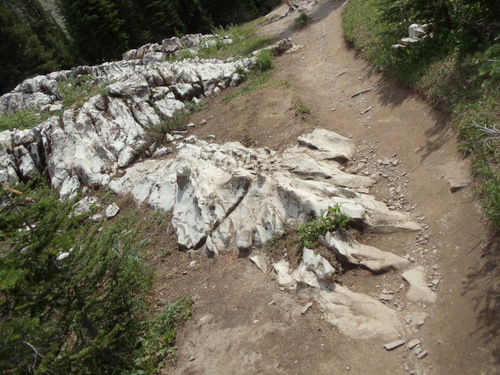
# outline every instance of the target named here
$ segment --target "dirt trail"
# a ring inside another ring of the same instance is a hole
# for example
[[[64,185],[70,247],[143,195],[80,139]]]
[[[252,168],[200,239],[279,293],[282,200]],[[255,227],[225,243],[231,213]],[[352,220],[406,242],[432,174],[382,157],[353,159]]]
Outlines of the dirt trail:
[[[377,198],[405,208],[427,228],[422,233],[381,235],[362,234],[362,242],[401,255],[407,254],[439,281],[437,302],[422,308],[429,314],[418,334],[404,339],[420,339],[429,356],[421,360],[404,347],[388,353],[383,347],[384,342],[349,339],[324,320],[322,312],[314,305],[304,316],[300,313],[310,299],[306,292],[295,295],[279,289],[271,272],[262,273],[247,259],[238,259],[233,253],[224,253],[214,260],[195,254],[196,266],[188,266],[194,260],[181,253],[172,254],[165,263],[158,293],[165,299],[183,295],[193,295],[196,299],[194,317],[180,333],[177,365],[165,368],[164,373],[189,374],[500,374],[498,363],[498,307],[499,285],[496,253],[500,245],[489,234],[478,207],[472,202],[473,188],[470,184],[452,194],[449,181],[468,183],[468,164],[457,152],[456,137],[445,115],[432,110],[419,98],[378,73],[345,44],[341,27],[342,2],[324,1],[309,3],[298,1],[310,18],[308,26],[296,32],[292,26],[296,13],[260,28],[263,34],[290,38],[301,48],[276,59],[274,73],[277,85],[230,101],[223,100],[229,91],[209,103],[209,109],[194,116],[193,123],[207,118],[209,124],[197,127],[193,133],[201,138],[214,133],[218,142],[237,140],[253,147],[267,147],[278,150],[295,143],[298,135],[318,127],[335,131],[354,140],[358,151],[356,158],[346,169],[350,171],[377,177],[377,182],[370,192]],[[384,288],[397,289],[402,280],[397,272],[375,276],[363,270],[346,271],[343,283],[354,290],[376,296]],[[304,119],[295,116],[294,107],[299,102],[312,110]],[[386,165],[383,159],[397,160],[397,165]],[[287,10],[282,6],[274,13],[282,14]]]

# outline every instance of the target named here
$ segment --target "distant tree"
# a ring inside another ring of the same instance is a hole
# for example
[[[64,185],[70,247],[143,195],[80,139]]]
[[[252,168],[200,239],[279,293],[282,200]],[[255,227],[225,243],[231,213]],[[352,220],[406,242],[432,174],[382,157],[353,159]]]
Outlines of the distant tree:
[[[125,22],[113,2],[106,0],[60,0],[61,9],[64,16],[67,28],[70,33],[76,48],[82,57],[90,63],[115,59],[128,49],[129,34],[126,33],[124,26]]]
[[[0,67],[0,94],[10,90],[25,78],[39,74],[45,74],[52,71],[70,67],[76,61],[70,50],[69,42],[60,28],[49,17],[37,2],[29,0],[21,0],[12,3],[4,1],[0,3]]]

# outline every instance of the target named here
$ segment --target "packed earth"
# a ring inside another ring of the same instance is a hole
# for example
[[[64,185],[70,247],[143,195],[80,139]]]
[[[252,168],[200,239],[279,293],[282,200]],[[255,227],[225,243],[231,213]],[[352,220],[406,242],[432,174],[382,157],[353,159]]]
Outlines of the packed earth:
[[[498,252],[499,243],[474,200],[475,185],[469,174],[468,161],[457,152],[457,136],[446,114],[432,109],[422,98],[387,78],[358,56],[342,35],[342,1],[298,1],[298,11],[289,14],[283,5],[261,20],[258,33],[276,39],[273,75],[269,85],[244,95],[236,95],[244,77],[238,74],[253,68],[257,55],[239,60],[189,60],[171,63],[166,59],[181,47],[213,42],[211,35],[174,38],[124,53],[123,61],[76,69],[28,80],[0,99],[1,111],[40,105],[52,113],[61,109],[57,99],[57,83],[79,73],[110,83],[106,93],[91,97],[79,110],[70,109],[31,130],[1,132],[0,177],[4,182],[46,167],[53,187],[63,196],[72,196],[82,188],[111,190],[119,198],[102,213],[110,218],[137,206],[145,216],[157,211],[170,212],[171,220],[165,228],[143,228],[158,238],[149,257],[156,271],[156,290],[151,297],[158,306],[187,295],[194,299],[193,316],[179,332],[176,359],[165,364],[163,374],[495,374],[500,373]],[[300,248],[296,228],[329,210],[340,209],[351,219],[351,229],[327,232],[312,249]],[[169,132],[165,145],[145,142],[144,129],[203,97],[207,108],[192,114],[187,129]],[[99,199],[87,196],[78,204],[82,212]],[[293,27],[299,13],[308,14],[306,27]],[[137,155],[137,144],[145,147]]]

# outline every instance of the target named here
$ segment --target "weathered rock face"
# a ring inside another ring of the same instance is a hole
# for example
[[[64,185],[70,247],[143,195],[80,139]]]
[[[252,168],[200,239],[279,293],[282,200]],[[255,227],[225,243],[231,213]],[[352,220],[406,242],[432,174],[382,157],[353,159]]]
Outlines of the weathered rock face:
[[[23,109],[43,106],[50,110],[60,98],[57,82],[82,75],[91,75],[96,84],[108,82],[107,95],[98,95],[91,98],[78,110],[68,110],[60,117],[53,117],[33,129],[21,131],[16,130],[0,133],[0,181],[23,179],[35,171],[46,171],[54,188],[66,187],[69,182],[76,189],[73,177],[77,176],[80,183],[105,185],[118,169],[127,167],[134,160],[135,152],[143,143],[144,135],[149,127],[156,126],[179,110],[183,109],[186,101],[195,101],[241,82],[240,76],[234,72],[239,69],[248,70],[254,65],[255,58],[232,60],[206,60],[192,59],[171,63],[165,60],[171,52],[161,46],[145,45],[137,53],[143,56],[153,53],[165,54],[164,59],[136,59],[107,63],[96,66],[79,66],[70,71],[57,72],[24,81],[12,92],[0,97],[0,112],[6,113]],[[191,47],[210,41],[213,36],[194,35],[168,41],[167,46],[172,44]],[[290,42],[277,44],[274,48],[281,51]],[[154,154],[158,145],[154,145],[150,152]]]
[[[359,188],[363,189],[374,183],[371,179],[342,172],[339,164],[330,158],[337,142],[342,141],[344,147],[354,147],[351,141],[332,132],[328,132],[332,140],[331,147],[326,147],[327,138],[323,129],[307,135],[309,142],[286,150],[280,154],[264,149],[249,149],[236,142],[218,145],[199,140],[178,145],[175,157],[168,160],[149,160],[129,166],[125,175],[110,182],[108,187],[118,193],[131,193],[138,202],[148,204],[156,209],[173,210],[173,223],[177,230],[179,245],[187,249],[205,247],[209,254],[216,254],[220,249],[234,248],[244,254],[253,249],[264,245],[274,236],[282,234],[286,225],[292,225],[320,214],[321,210],[336,204],[358,224],[375,231],[419,230],[420,226],[414,222],[404,213],[391,210],[371,196],[357,192]],[[392,267],[394,263],[384,264],[385,260],[366,262],[376,268]],[[325,145],[325,151],[321,151],[321,145]]]
[[[296,269],[291,269],[286,259],[273,264],[277,282],[283,288],[298,292],[307,288],[308,295],[316,301],[325,315],[325,318],[338,328],[344,335],[358,339],[371,339],[392,340],[412,332],[415,328],[404,324],[402,313],[391,308],[382,302],[362,293],[355,292],[334,282],[332,276],[334,269],[326,259],[304,247],[302,261]]]

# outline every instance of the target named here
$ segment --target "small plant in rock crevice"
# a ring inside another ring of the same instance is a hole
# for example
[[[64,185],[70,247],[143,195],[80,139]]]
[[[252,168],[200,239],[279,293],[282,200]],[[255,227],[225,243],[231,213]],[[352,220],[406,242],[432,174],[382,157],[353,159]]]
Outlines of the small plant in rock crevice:
[[[143,138],[143,142],[140,146],[136,148],[135,153],[137,157],[141,156],[150,152],[152,147],[159,147],[166,143],[167,134],[168,134],[176,130],[185,130],[188,117],[187,111],[178,111],[170,118],[166,118],[158,124],[152,125],[146,128],[145,129],[145,134]]]
[[[77,77],[72,77],[65,81],[60,82],[58,85],[59,92],[64,107],[77,109],[81,107],[90,97],[101,94],[102,95],[107,95],[108,91],[107,87],[112,83],[112,81],[108,81],[98,84],[95,78],[91,75],[82,75]]]
[[[235,74],[238,74],[242,79],[246,79],[248,76],[248,72],[241,66],[237,66],[235,70]]]
[[[328,207],[327,212],[321,211],[320,216],[307,223],[303,224],[298,227],[298,235],[302,243],[302,245],[308,248],[314,248],[319,236],[323,236],[328,232],[332,232],[339,228],[348,229],[350,219],[348,215],[342,212],[339,205],[337,205]]]
[[[12,113],[4,114],[0,114],[0,131],[11,130],[16,128],[20,130],[25,129],[30,129],[43,122],[54,114],[48,113],[43,113],[38,109],[27,109]]]

